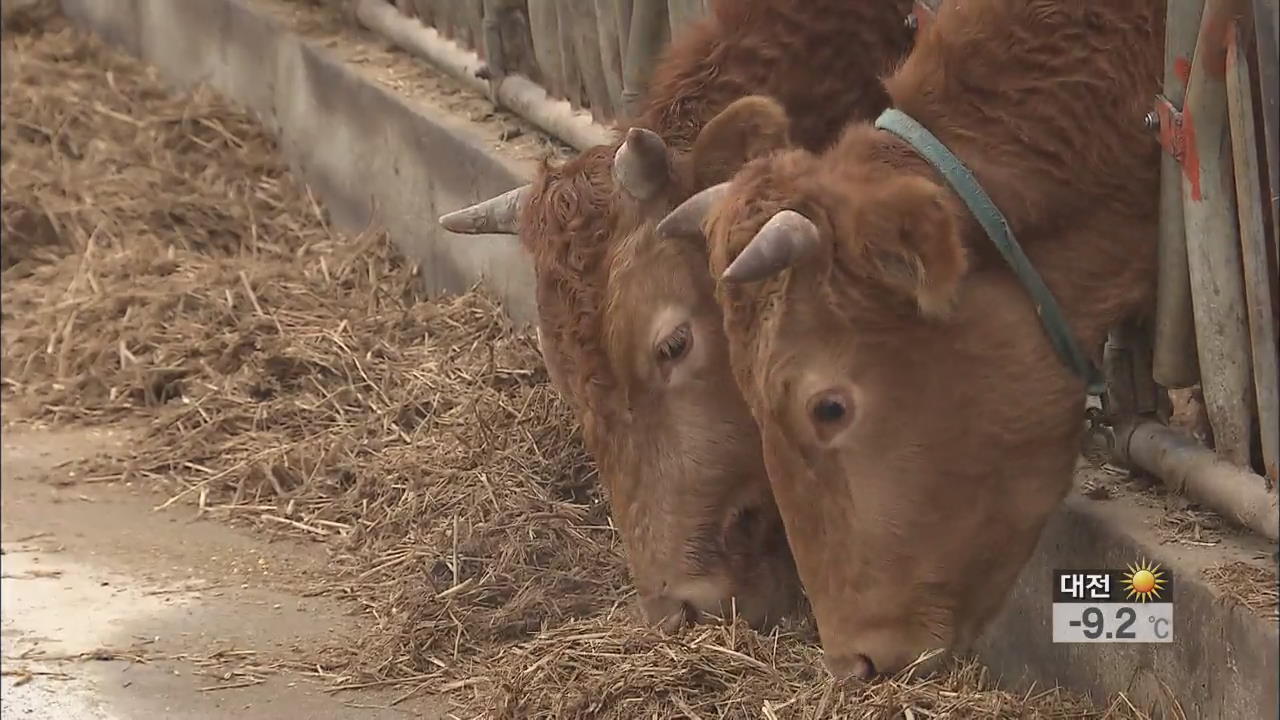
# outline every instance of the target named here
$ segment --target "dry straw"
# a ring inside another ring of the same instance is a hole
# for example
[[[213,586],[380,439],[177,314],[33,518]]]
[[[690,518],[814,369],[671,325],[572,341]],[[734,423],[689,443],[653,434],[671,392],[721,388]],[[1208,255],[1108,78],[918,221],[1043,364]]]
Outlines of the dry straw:
[[[523,718],[1138,717],[1122,698],[1101,710],[1059,691],[1015,695],[995,689],[982,668],[968,663],[939,678],[834,686],[827,682],[808,626],[762,636],[737,624],[698,627],[672,638],[637,624],[621,549],[571,417],[549,386],[531,337],[511,328],[482,292],[429,300],[419,296],[414,268],[397,259],[384,235],[373,228],[353,238],[335,233],[314,197],[291,177],[269,138],[253,120],[206,90],[173,96],[145,68],[54,22],[26,34],[7,33],[3,113],[3,387],[6,418],[57,423],[146,422],[147,428],[120,476],[153,481],[171,490],[169,504],[190,503],[209,514],[323,541],[332,551],[333,581],[317,590],[347,598],[368,626],[360,643],[306,660],[329,677],[334,689],[395,684],[412,693],[449,692],[459,717]]]

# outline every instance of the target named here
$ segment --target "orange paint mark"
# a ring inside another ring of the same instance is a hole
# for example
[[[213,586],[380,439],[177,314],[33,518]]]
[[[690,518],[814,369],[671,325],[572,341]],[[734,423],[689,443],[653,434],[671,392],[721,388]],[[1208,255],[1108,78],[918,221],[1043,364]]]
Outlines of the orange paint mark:
[[[1182,84],[1184,88],[1189,84],[1191,69],[1191,63],[1189,59],[1183,57],[1179,57],[1174,59],[1174,72]]]

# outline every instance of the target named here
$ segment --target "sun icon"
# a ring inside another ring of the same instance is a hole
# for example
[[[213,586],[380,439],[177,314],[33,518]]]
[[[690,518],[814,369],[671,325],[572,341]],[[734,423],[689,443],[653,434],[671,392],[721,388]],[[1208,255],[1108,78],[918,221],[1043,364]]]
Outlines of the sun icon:
[[[1137,565],[1129,564],[1127,576],[1123,578],[1122,583],[1128,591],[1127,600],[1136,598],[1141,602],[1159,599],[1161,590],[1165,587],[1164,573],[1158,564],[1152,565],[1145,560]]]

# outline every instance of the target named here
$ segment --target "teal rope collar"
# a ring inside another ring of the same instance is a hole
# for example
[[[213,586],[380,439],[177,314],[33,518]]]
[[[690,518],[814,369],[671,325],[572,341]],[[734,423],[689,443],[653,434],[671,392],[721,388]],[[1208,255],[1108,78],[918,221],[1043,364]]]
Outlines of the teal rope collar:
[[[967,167],[935,136],[912,117],[896,109],[888,108],[876,119],[875,127],[891,132],[904,140],[939,171],[971,211],[1032,298],[1037,312],[1053,346],[1063,361],[1073,372],[1086,381],[1089,395],[1100,395],[1105,389],[1105,382],[1098,370],[1080,349],[1068,326],[1054,297],[1020,247],[1006,219]]]

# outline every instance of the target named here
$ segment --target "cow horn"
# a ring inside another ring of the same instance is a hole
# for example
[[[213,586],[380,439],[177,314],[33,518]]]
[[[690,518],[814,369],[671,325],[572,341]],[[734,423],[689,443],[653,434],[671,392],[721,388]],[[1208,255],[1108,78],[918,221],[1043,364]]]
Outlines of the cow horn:
[[[774,215],[757,233],[721,276],[727,282],[741,283],[765,279],[792,265],[815,249],[818,245],[819,235],[816,225],[802,214],[792,210],[782,210]]]
[[[628,130],[626,137],[614,155],[613,174],[615,182],[633,197],[640,200],[651,199],[666,183],[669,172],[666,145],[660,136],[648,129],[634,127]]]
[[[659,222],[655,229],[658,234],[663,237],[690,236],[700,236],[702,232],[702,223],[714,203],[726,193],[729,188],[729,182],[724,182],[707,188],[693,195],[678,206]]]
[[[450,231],[466,234],[517,234],[519,230],[519,211],[522,203],[528,194],[530,186],[524,185],[474,205],[442,215],[438,220],[441,225]]]

